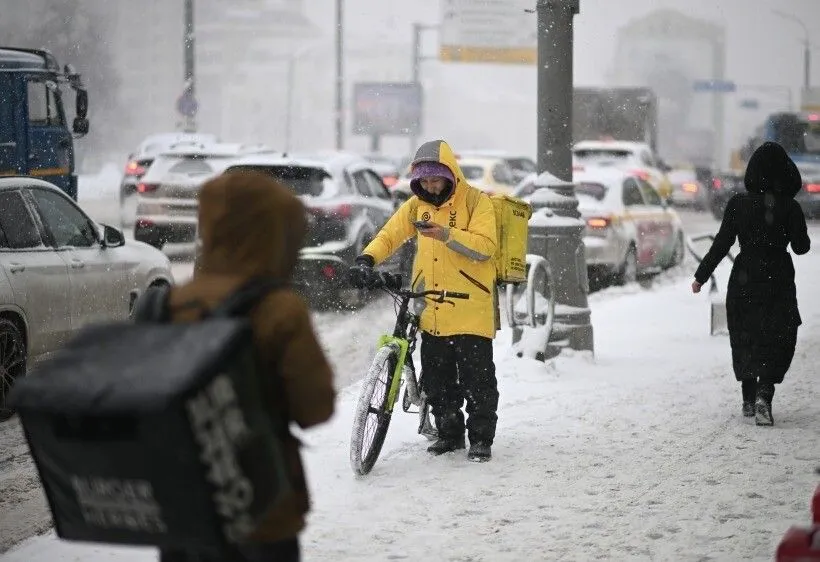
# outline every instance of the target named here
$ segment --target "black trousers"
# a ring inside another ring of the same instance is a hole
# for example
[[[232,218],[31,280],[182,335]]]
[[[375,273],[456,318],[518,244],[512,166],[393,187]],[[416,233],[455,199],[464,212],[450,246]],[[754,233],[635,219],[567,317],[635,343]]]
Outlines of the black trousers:
[[[460,411],[466,399],[467,422],[466,427],[470,443],[482,442],[492,444],[495,436],[497,420],[497,408],[499,399],[491,339],[473,335],[461,335],[441,337],[423,333],[421,347],[422,386],[427,395],[440,437],[445,438],[462,438],[465,428],[464,414]]]
[[[159,561],[164,562],[300,562],[300,550],[297,538],[273,543],[256,543],[242,546],[239,551],[231,555],[220,555],[188,551],[170,550],[161,550]]]

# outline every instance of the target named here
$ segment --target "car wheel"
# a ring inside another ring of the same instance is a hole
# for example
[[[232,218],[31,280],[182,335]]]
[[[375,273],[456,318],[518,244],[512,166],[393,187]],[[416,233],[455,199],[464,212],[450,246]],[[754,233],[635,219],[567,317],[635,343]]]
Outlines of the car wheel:
[[[7,405],[9,395],[15,381],[26,375],[26,355],[25,342],[20,329],[15,323],[6,318],[0,318],[0,421],[4,421],[10,418],[15,412]]]
[[[637,255],[635,247],[630,244],[625,257],[615,276],[615,283],[618,285],[625,285],[637,281],[638,274]]]

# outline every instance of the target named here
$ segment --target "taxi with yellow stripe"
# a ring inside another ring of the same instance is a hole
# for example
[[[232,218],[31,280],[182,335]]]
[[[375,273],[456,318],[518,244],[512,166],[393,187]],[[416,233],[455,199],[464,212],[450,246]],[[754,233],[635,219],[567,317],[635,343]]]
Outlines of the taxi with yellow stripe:
[[[609,277],[619,284],[631,283],[640,276],[653,273],[676,266],[682,262],[685,256],[684,233],[679,215],[663,201],[656,190],[639,175],[618,168],[591,168],[584,171],[576,171],[573,176],[580,212],[586,223],[584,238],[586,263],[591,277]]]

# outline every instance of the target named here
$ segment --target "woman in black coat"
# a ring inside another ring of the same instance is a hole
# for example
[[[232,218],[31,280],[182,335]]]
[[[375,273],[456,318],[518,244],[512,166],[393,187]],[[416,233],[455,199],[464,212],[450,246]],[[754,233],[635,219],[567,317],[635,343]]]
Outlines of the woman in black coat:
[[[755,416],[757,425],[773,425],[771,403],[776,385],[782,382],[794,355],[798,327],[801,323],[797,302],[792,259],[786,248],[790,244],[794,254],[802,255],[809,251],[810,241],[804,216],[794,197],[803,186],[799,171],[780,144],[767,142],[756,150],[748,163],[744,180],[747,193],[735,195],[728,203],[719,231],[709,251],[696,271],[692,289],[696,294],[710,277],[720,261],[725,257],[737,238],[740,244],[740,252],[734,262],[727,290],[726,305],[734,374],[742,386],[743,416]]]

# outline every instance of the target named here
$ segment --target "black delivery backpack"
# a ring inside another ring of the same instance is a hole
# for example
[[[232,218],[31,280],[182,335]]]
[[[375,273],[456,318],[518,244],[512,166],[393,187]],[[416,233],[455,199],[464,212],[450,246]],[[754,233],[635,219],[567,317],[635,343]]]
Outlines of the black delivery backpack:
[[[84,327],[66,346],[15,384],[10,403],[17,410],[49,503],[57,534],[62,539],[186,549],[227,550],[244,541],[266,514],[291,487],[281,442],[287,423],[267,411],[262,396],[272,388],[271,376],[257,377],[249,312],[262,297],[283,284],[260,278],[241,287],[201,320],[190,323],[167,323],[167,289],[149,289],[138,302],[134,321]]]

